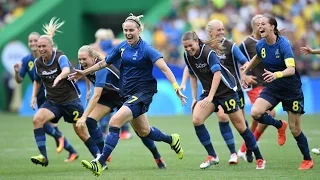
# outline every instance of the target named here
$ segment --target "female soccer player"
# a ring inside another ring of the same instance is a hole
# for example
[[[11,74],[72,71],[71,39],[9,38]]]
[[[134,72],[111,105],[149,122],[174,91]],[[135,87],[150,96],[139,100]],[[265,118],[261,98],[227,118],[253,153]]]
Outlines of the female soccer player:
[[[35,75],[35,80],[33,86],[31,105],[33,109],[36,103],[36,99],[42,83],[44,84],[46,95],[46,100],[35,114],[33,119],[35,140],[41,155],[31,157],[31,162],[45,166],[49,164],[46,149],[46,139],[43,125],[48,122],[57,123],[62,116],[66,122],[73,123],[74,129],[76,133],[86,145],[93,156],[96,157],[100,152],[96,145],[89,136],[86,129],[80,129],[76,128],[75,123],[78,118],[82,116],[83,111],[83,107],[79,97],[79,93],[78,88],[74,82],[66,79],[71,70],[71,65],[66,55],[65,55],[60,51],[54,48],[54,43],[52,38],[57,30],[64,24],[64,22],[58,23],[58,19],[52,18],[49,24],[44,25],[44,32],[47,34],[40,36],[37,45],[40,53],[40,57],[36,59],[34,64],[36,72]]]
[[[81,128],[86,125],[88,129],[89,133],[91,137],[96,143],[101,153],[103,151],[104,143],[103,134],[97,125],[97,121],[98,121],[103,117],[111,112],[116,108],[120,108],[123,104],[122,99],[119,95],[119,74],[118,70],[120,63],[120,61],[111,68],[105,68],[100,70],[93,74],[86,75],[86,78],[90,80],[95,86],[93,94],[91,100],[90,100],[86,109],[83,114],[79,119],[76,124],[77,127]],[[95,64],[101,61],[96,51],[90,46],[84,45],[79,49],[78,54],[78,59],[82,70],[92,67]],[[165,169],[166,165],[161,157],[155,144],[151,139],[141,137],[142,141],[145,145],[152,153],[159,169]]]
[[[94,160],[90,162],[83,160],[82,163],[85,167],[91,170],[95,175],[99,176],[106,166],[105,162],[107,158],[111,153],[118,143],[120,127],[125,123],[130,121],[133,128],[138,132],[139,136],[148,138],[155,141],[161,141],[170,144],[172,149],[176,152],[178,158],[183,159],[183,150],[180,144],[180,136],[177,134],[168,135],[162,132],[158,129],[149,125],[148,119],[146,113],[152,100],[153,95],[157,92],[157,82],[152,74],[153,64],[155,64],[166,76],[173,85],[173,87],[177,95],[181,100],[184,105],[186,103],[185,98],[186,98],[181,92],[172,71],[167,66],[160,53],[141,39],[140,34],[144,28],[140,18],[144,16],[135,16],[131,14],[126,19],[122,25],[123,30],[126,40],[116,46],[110,55],[103,61],[83,71],[78,70],[69,78],[74,79],[78,79],[84,76],[100,69],[116,63],[121,60],[120,75],[120,96],[124,98],[125,102],[122,106],[112,117],[109,123],[109,133],[106,138],[102,156],[98,160]]]
[[[306,47],[301,47],[300,49],[301,53],[305,54],[303,55],[312,54],[320,54],[320,49],[313,49],[308,46],[304,46]],[[320,155],[320,148],[314,148],[310,151],[317,155]]]
[[[214,50],[209,46],[201,41],[195,32],[189,31],[182,36],[182,42],[185,50],[184,59],[189,70],[191,87],[192,87],[192,99],[197,100],[197,78],[201,83],[204,91],[200,98],[199,102],[193,101],[193,108],[192,119],[196,133],[200,141],[207,151],[208,155],[207,159],[200,166],[200,168],[207,168],[219,162],[219,158],[215,152],[210,139],[210,136],[204,124],[205,120],[214,112],[219,111],[219,106],[221,106],[223,112],[227,114],[237,130],[246,142],[247,147],[253,151],[257,160],[256,169],[265,169],[265,162],[261,154],[258,146],[252,132],[246,127],[245,121],[242,113],[239,109],[239,100],[238,95],[235,91],[237,86],[237,82],[230,72],[223,65],[219,64],[219,59]]]
[[[28,45],[30,49],[32,52],[32,54],[28,55],[22,59],[22,62],[14,65],[15,77],[16,82],[21,84],[27,72],[32,82],[34,82],[34,73],[35,75],[34,61],[36,58],[40,56],[37,45],[38,40],[40,36],[40,34],[36,32],[33,32],[29,34],[28,39]],[[67,162],[71,162],[78,158],[78,154],[76,152],[59,130],[56,124],[53,124],[48,122],[43,125],[44,131],[55,139],[57,146],[57,148],[56,152],[58,153],[62,152],[63,149],[66,149],[69,153],[69,157],[64,161]],[[44,87],[45,86],[41,85],[39,92],[36,98],[37,100],[37,105],[39,109],[43,103],[45,100],[45,96]]]
[[[251,90],[247,91],[247,94],[251,102],[251,104],[255,104],[254,103],[263,89],[264,83],[262,74],[264,73],[264,66],[262,62],[260,62],[257,66],[257,67],[253,69],[244,77],[246,82],[251,86]],[[250,60],[256,55],[256,44],[261,38],[261,36],[258,27],[260,19],[264,16],[260,14],[255,16],[251,19],[252,35],[247,37],[242,43],[241,41],[240,47],[239,47],[243,54]],[[250,125],[250,130],[253,132],[256,139],[258,141],[263,133],[267,127],[267,125],[263,124],[259,124],[258,121],[253,120],[251,124]],[[242,145],[238,152],[238,156],[251,163],[253,159],[252,152],[246,150],[246,148],[245,143],[242,143]],[[268,112],[272,117],[275,117],[275,111],[273,108],[272,110]]]
[[[275,18],[271,16],[265,15],[260,19],[259,26],[259,30],[262,38],[256,45],[256,55],[244,69],[243,73],[246,73],[257,65],[261,60],[265,67],[263,77],[266,84],[258,99],[254,102],[251,112],[252,117],[260,123],[275,126],[278,130],[278,142],[281,146],[285,143],[286,139],[285,131],[287,126],[287,122],[280,120],[276,120],[266,112],[266,111],[275,107],[280,102],[282,102],[283,110],[288,112],[289,127],[303,156],[303,160],[299,168],[301,170],[311,169],[314,165],[309,152],[308,141],[301,129],[301,114],[304,114],[304,98],[301,86],[302,85],[299,73],[296,71],[293,53],[289,40],[279,34],[277,27],[277,22]]]

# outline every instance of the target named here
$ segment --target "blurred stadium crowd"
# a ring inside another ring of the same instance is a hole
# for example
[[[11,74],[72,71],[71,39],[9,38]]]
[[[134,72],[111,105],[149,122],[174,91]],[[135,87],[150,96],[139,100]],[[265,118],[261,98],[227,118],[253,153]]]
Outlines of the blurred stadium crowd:
[[[227,38],[234,40],[238,45],[248,35],[251,33],[250,22],[252,17],[258,13],[262,14],[267,13],[277,17],[278,24],[279,29],[283,29],[282,34],[288,37],[293,44],[297,67],[302,75],[315,76],[320,76],[320,57],[315,55],[311,56],[304,56],[300,54],[299,49],[302,46],[308,45],[314,48],[320,47],[320,3],[316,0],[261,0],[259,1],[253,0],[172,0],[173,5],[169,15],[163,18],[154,29],[145,31],[144,35],[155,48],[162,51],[168,63],[184,66],[182,55],[183,51],[180,43],[180,39],[184,31],[192,29],[198,33],[202,39],[206,39],[205,26],[208,21],[212,19],[218,19],[224,22]]]
[[[0,0],[0,29],[6,24],[13,22],[16,19],[22,15],[26,7],[27,7],[33,3],[35,1],[33,0]]]

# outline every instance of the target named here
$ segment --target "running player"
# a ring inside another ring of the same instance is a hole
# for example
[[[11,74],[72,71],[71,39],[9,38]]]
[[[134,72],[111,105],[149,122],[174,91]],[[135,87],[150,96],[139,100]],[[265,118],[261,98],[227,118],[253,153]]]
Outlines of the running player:
[[[245,74],[254,67],[261,61],[262,61],[265,67],[263,77],[266,84],[259,97],[255,102],[251,110],[251,114],[254,119],[263,124],[272,125],[278,129],[278,144],[283,145],[286,140],[286,132],[287,122],[282,120],[276,120],[265,111],[272,109],[280,102],[282,102],[283,110],[288,113],[289,126],[292,134],[295,139],[300,150],[303,156],[303,160],[299,167],[300,170],[304,170],[311,169],[314,165],[309,152],[308,141],[301,129],[301,114],[304,114],[304,96],[301,87],[302,85],[299,73],[296,71],[293,53],[291,45],[288,39],[280,35],[277,26],[277,22],[275,18],[271,16],[265,15],[260,19],[259,25],[259,29],[262,39],[257,42],[256,49],[256,55],[249,63],[242,73]]]
[[[36,98],[41,87],[41,83],[44,84],[46,95],[46,100],[35,114],[33,119],[35,140],[41,155],[31,157],[31,161],[36,164],[39,164],[43,166],[47,166],[49,162],[48,160],[46,148],[46,139],[43,125],[48,122],[57,123],[62,116],[66,122],[73,123],[73,126],[76,133],[85,144],[93,156],[96,157],[100,152],[93,140],[89,136],[86,129],[80,129],[76,128],[75,123],[78,118],[82,116],[83,111],[83,107],[79,97],[79,92],[78,88],[74,82],[66,79],[71,70],[71,65],[66,55],[62,52],[54,48],[54,43],[52,38],[57,30],[65,23],[63,22],[59,23],[58,19],[52,18],[49,24],[44,24],[44,31],[46,35],[40,36],[37,45],[40,53],[40,57],[36,59],[34,64],[36,73],[35,74],[35,80],[33,86],[31,105],[34,109],[36,102]]]
[[[207,151],[208,155],[206,160],[200,165],[200,168],[207,168],[215,164],[219,163],[219,159],[213,148],[210,138],[210,136],[204,124],[205,120],[214,112],[219,111],[218,105],[227,114],[238,131],[245,141],[248,148],[253,151],[257,160],[256,169],[265,169],[265,162],[261,154],[258,146],[252,132],[246,127],[245,120],[241,111],[239,108],[239,100],[237,93],[236,94],[237,83],[235,79],[229,71],[223,65],[219,64],[219,59],[215,52],[210,46],[215,47],[216,46],[212,46],[212,41],[207,45],[200,40],[195,32],[189,31],[182,36],[182,41],[185,51],[184,58],[188,67],[190,76],[190,81],[192,89],[193,106],[192,120],[197,135],[200,141]],[[197,78],[201,83],[204,91],[198,102],[196,101],[197,97]],[[216,42],[220,44],[220,40]]]
[[[179,159],[183,159],[183,150],[180,144],[181,140],[178,134],[167,135],[155,127],[150,127],[146,113],[152,100],[153,95],[157,92],[157,82],[152,73],[153,65],[156,65],[166,76],[172,84],[177,95],[181,100],[184,105],[186,103],[185,98],[186,98],[181,92],[174,76],[172,72],[163,59],[161,54],[141,39],[140,34],[144,28],[140,18],[144,16],[135,16],[131,14],[126,19],[122,25],[123,30],[126,40],[116,46],[110,55],[106,59],[83,71],[78,70],[71,75],[70,79],[78,79],[86,75],[94,72],[98,70],[116,63],[121,60],[120,75],[120,96],[124,98],[125,102],[121,108],[113,115],[109,123],[109,133],[106,138],[102,156],[97,160],[90,161],[83,160],[82,163],[85,167],[93,172],[97,177],[107,167],[105,163],[107,158],[118,144],[120,127],[125,123],[130,121],[133,128],[138,132],[139,136],[148,138],[155,141],[167,142],[176,153]]]
[[[16,82],[21,84],[26,74],[27,73],[31,81],[34,82],[34,73],[35,75],[34,61],[36,57],[40,57],[40,56],[37,45],[38,40],[40,36],[40,34],[36,32],[33,32],[29,34],[28,39],[28,45],[30,49],[32,52],[32,54],[28,55],[22,59],[22,62],[14,65],[15,77]],[[66,149],[69,153],[69,155],[67,159],[65,159],[65,162],[71,162],[77,159],[78,158],[78,154],[77,153],[74,149],[69,143],[67,139],[63,136],[59,129],[58,130],[57,124],[53,124],[49,122],[43,125],[43,126],[45,133],[51,136],[55,139],[57,147],[56,153],[61,153],[63,149]],[[38,109],[44,103],[45,99],[45,94],[44,87],[45,86],[41,85],[39,92],[36,99],[37,99],[37,103]]]

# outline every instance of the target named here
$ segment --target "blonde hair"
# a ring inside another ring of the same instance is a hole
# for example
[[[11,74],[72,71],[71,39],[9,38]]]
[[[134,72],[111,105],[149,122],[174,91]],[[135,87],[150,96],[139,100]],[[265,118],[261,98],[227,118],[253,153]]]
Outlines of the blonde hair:
[[[62,32],[58,30],[65,22],[64,21],[60,22],[57,21],[61,20],[56,18],[56,17],[52,17],[49,23],[50,24],[45,24],[43,25],[43,29],[42,29],[45,34],[46,35],[42,35],[38,38],[41,39],[39,38],[44,38],[48,40],[51,45],[54,46],[54,44],[53,39],[52,39],[55,34],[55,32],[59,32],[62,33]]]
[[[110,29],[105,29],[101,28],[97,30],[95,34],[95,38],[100,41],[103,40],[109,40],[114,39],[114,34],[112,30]]]
[[[222,21],[216,19],[212,19],[214,20],[209,21],[206,26],[205,29],[206,32],[209,40],[208,40],[204,43],[212,47],[217,53],[218,54],[222,54],[224,49],[225,49],[225,46],[224,48],[221,42],[221,39],[217,38],[212,38],[210,35],[210,33],[215,26],[219,23],[223,25]]]
[[[258,14],[254,16],[251,21],[251,27],[253,28],[255,23],[257,22],[255,21],[263,17],[263,15],[259,14]]]
[[[136,16],[131,13],[129,15],[125,20],[125,22],[127,21],[131,21],[135,22],[138,26],[138,27],[142,32],[144,28],[144,25],[140,19],[145,16],[142,15]]]
[[[98,62],[102,60],[103,59],[102,55],[97,52],[92,46],[88,45],[84,45],[77,51],[80,52],[87,52],[90,57],[92,57],[98,61]]]
[[[39,37],[40,37],[40,34],[39,33],[34,31],[35,32],[32,32],[28,35],[30,36],[31,35],[35,35]]]

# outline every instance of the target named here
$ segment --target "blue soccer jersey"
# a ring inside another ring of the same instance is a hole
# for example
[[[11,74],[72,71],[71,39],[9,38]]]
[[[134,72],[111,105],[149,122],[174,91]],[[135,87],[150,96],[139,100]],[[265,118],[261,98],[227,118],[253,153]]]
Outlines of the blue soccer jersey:
[[[287,64],[294,65],[294,57],[291,45],[288,39],[283,36],[279,36],[275,44],[271,45],[268,45],[265,39],[259,40],[256,46],[257,55],[262,61],[266,69],[271,72],[283,71],[287,68]],[[267,83],[266,86],[271,89],[276,91],[285,93],[287,92],[300,91],[301,85],[301,81],[300,76],[297,70],[296,70],[294,75],[277,79],[276,79],[270,83]]]
[[[158,59],[162,58],[162,55],[143,40],[141,38],[135,46],[131,46],[125,41],[116,46],[111,53],[106,59],[107,64],[113,64],[121,60],[120,73],[120,86],[119,84],[120,91],[120,95],[124,97],[124,96],[131,95],[138,92],[150,92],[157,93],[157,82],[152,73],[153,65]]]
[[[32,56],[32,54],[31,54],[29,55],[28,55],[23,58],[21,64],[22,62],[21,68],[19,74],[21,78],[24,78],[27,73],[29,77],[32,82],[35,80],[35,75],[36,69],[35,71],[34,61],[36,58]],[[41,86],[41,87],[37,96],[37,99],[43,101],[44,97],[45,99],[44,87],[42,83]],[[41,103],[37,105],[39,106],[43,103]]]

